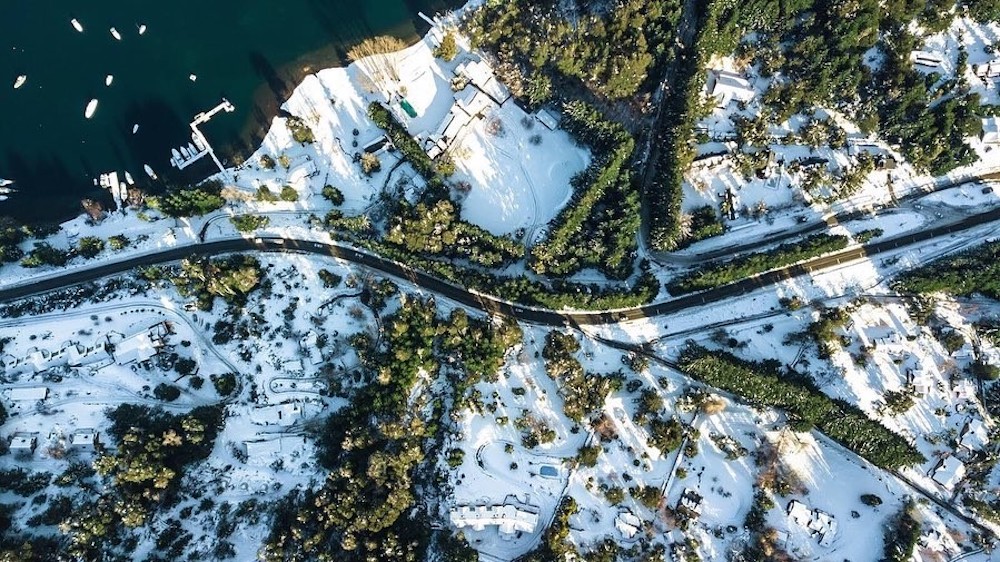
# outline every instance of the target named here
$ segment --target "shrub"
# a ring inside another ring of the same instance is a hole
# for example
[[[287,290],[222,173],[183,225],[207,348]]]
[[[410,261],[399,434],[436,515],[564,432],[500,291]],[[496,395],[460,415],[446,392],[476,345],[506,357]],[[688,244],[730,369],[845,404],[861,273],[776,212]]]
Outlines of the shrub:
[[[179,398],[181,394],[181,390],[177,387],[173,385],[169,385],[165,383],[159,383],[154,389],[153,393],[156,398],[164,401],[171,402]]]
[[[259,158],[260,165],[263,169],[268,170],[272,170],[276,167],[276,163],[273,157],[269,155],[265,154]]]
[[[282,201],[289,202],[295,202],[299,200],[299,195],[296,189],[289,185],[284,185],[280,193],[280,197]]]
[[[592,467],[596,466],[599,456],[603,449],[600,445],[596,445],[592,446],[585,446],[580,448],[577,455],[577,462],[581,465],[587,467]]]
[[[260,186],[258,189],[255,197],[257,201],[264,202],[274,202],[278,201],[278,197],[266,186]]]
[[[230,221],[239,232],[247,233],[266,227],[270,221],[269,217],[260,215],[241,215],[230,217]]]
[[[104,240],[98,237],[91,236],[87,236],[80,239],[77,246],[77,254],[87,259],[95,258],[104,249],[105,245]]]
[[[882,499],[878,496],[873,494],[862,494],[860,497],[861,502],[868,506],[873,507],[877,507],[883,503]]]
[[[331,203],[336,206],[339,206],[343,204],[345,199],[342,191],[338,188],[331,185],[325,185],[322,190],[322,196]]]
[[[221,396],[228,396],[233,393],[236,388],[236,375],[232,373],[228,373],[221,375],[211,375],[210,378],[217,392]]]
[[[225,199],[221,197],[221,182],[209,181],[194,187],[177,190],[160,197],[151,197],[147,199],[149,206],[162,212],[168,216],[177,217],[201,216],[219,209],[225,205]]]
[[[362,153],[360,161],[362,170],[365,175],[370,176],[380,171],[381,169],[381,162],[377,155],[367,152]]]
[[[625,498],[625,494],[624,490],[620,487],[612,487],[607,490],[604,495],[608,502],[613,506],[618,505],[623,502]]]
[[[453,448],[448,452],[447,461],[448,465],[452,468],[456,468],[462,464],[464,460],[465,453],[463,449],[457,448]]]
[[[301,119],[297,117],[289,117],[286,121],[286,125],[290,131],[293,139],[303,145],[313,143],[315,140],[314,134],[310,127]]]
[[[36,268],[45,265],[49,265],[61,267],[66,264],[70,256],[69,252],[53,247],[47,243],[35,243],[34,248],[21,260],[21,265],[27,268]]]
[[[123,249],[129,246],[131,242],[130,239],[123,235],[120,234],[109,237],[108,242],[109,247],[114,251],[118,251]]]
[[[440,44],[433,51],[434,56],[442,59],[447,62],[452,61],[458,53],[458,48],[454,32],[449,30],[444,36]]]
[[[333,288],[339,286],[342,280],[342,277],[333,273],[326,269],[320,269],[318,275],[325,288]]]

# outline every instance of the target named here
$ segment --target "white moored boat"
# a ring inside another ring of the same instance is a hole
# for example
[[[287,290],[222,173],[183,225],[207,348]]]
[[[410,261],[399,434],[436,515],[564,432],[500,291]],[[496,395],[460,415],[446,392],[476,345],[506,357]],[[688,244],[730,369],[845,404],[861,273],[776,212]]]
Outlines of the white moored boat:
[[[14,193],[18,190],[12,188],[6,187],[0,187],[0,194],[7,194]]]
[[[90,101],[86,107],[85,114],[85,118],[89,119],[93,116],[96,111],[98,104],[98,100],[95,98]]]
[[[9,197],[5,195],[0,195],[0,202],[8,200]]]
[[[84,30],[83,26],[81,24],[77,19],[73,18],[72,20],[71,18],[71,24],[78,32],[82,33]]]
[[[138,124],[134,124],[132,130],[132,134],[136,134],[139,129],[139,125]]]
[[[157,180],[158,178],[153,169],[147,164],[144,165],[144,170],[147,174],[152,180]]]
[[[113,82],[114,78],[114,76],[110,74],[106,76],[105,82],[106,86],[111,86]]]
[[[124,175],[125,180],[128,185],[134,185],[135,183],[133,178],[129,172],[125,170]]]
[[[144,24],[138,24],[138,31],[139,35],[143,35],[146,31],[148,27]]]
[[[116,28],[113,27],[109,29],[111,34],[115,39],[120,41],[122,38],[121,34],[118,32]]]
[[[13,89],[17,89],[24,85],[24,84],[27,80],[27,76],[25,75],[19,75],[16,79],[13,84]]]
[[[13,184],[14,182],[13,180],[5,179],[0,178],[0,186],[7,186]]]

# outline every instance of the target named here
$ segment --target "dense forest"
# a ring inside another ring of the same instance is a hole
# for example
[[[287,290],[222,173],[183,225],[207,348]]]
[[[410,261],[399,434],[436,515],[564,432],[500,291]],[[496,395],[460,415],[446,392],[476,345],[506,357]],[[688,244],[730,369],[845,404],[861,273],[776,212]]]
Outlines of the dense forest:
[[[949,256],[903,274],[897,280],[894,287],[897,291],[908,293],[927,293],[940,291],[962,296],[968,296],[978,293],[1000,301],[1000,242],[995,241],[986,243],[954,256]]]
[[[680,11],[680,0],[618,0],[608,3],[587,2],[563,3],[552,0],[513,0],[505,2],[490,2],[475,13],[468,26],[476,46],[483,46],[495,53],[501,64],[499,70],[516,95],[535,105],[546,102],[574,80],[596,95],[613,99],[628,98],[639,92],[651,71],[667,52]]]
[[[808,430],[814,427],[879,467],[894,468],[925,462],[924,457],[902,437],[866,415],[862,410],[842,400],[827,397],[806,377],[798,373],[783,370],[777,361],[755,362],[744,360],[726,352],[707,349],[691,343],[682,353],[679,361],[681,370],[687,375],[704,383],[741,396],[753,406],[781,408],[787,412],[793,427],[799,430]]]

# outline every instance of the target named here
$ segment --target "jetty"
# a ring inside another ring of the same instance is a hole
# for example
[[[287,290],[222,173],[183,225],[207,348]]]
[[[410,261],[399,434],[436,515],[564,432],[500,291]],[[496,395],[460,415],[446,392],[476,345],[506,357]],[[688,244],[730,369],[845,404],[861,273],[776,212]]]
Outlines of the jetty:
[[[189,125],[192,130],[192,144],[183,145],[172,150],[171,165],[182,170],[207,155],[212,159],[221,172],[225,172],[225,168],[217,156],[204,134],[200,131],[199,126],[209,121],[217,114],[223,111],[232,113],[236,108],[224,97],[221,103],[207,112],[198,113]]]

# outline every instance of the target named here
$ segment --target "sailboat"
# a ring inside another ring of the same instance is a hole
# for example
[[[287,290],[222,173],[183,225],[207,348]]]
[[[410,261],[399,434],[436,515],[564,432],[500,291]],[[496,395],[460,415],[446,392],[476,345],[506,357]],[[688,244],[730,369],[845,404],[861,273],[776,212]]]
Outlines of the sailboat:
[[[146,31],[148,27],[144,24],[138,24],[138,31],[139,35],[143,35]]]
[[[25,75],[19,75],[14,82],[13,87],[15,89],[17,89],[24,85],[24,84],[27,80],[27,76]]]
[[[96,111],[98,105],[98,101],[96,98],[91,100],[86,107],[85,114],[85,118],[89,119],[93,116]]]
[[[113,82],[114,78],[114,76],[110,74],[106,76],[105,82],[106,86],[111,86]]]
[[[84,29],[80,22],[77,19],[73,18],[72,20],[71,18],[71,24],[78,32],[83,33]]]
[[[154,181],[158,179],[158,178],[153,169],[147,164],[144,165],[144,170],[150,178]]]
[[[122,37],[120,33],[118,32],[116,28],[112,27],[111,26],[110,31],[111,35],[117,40],[121,41]]]

